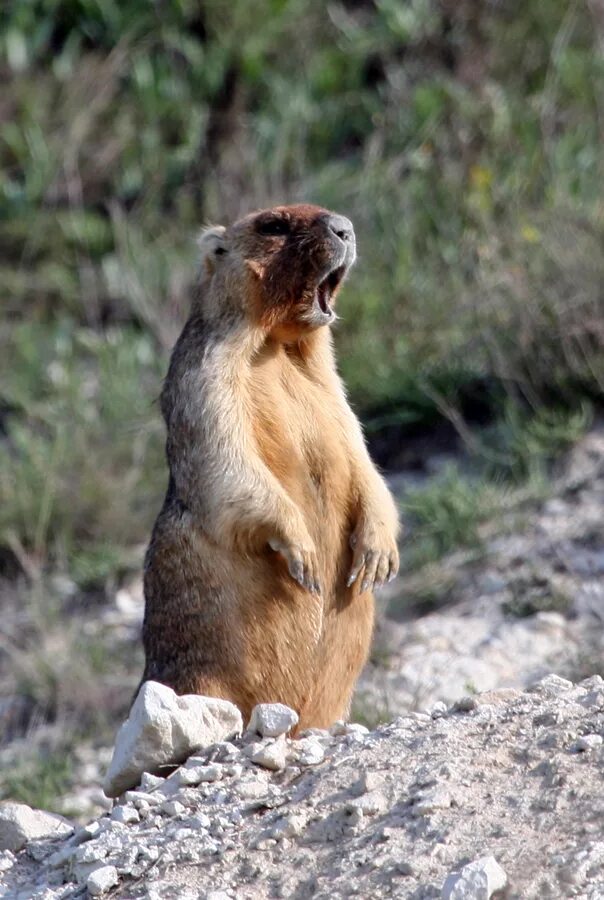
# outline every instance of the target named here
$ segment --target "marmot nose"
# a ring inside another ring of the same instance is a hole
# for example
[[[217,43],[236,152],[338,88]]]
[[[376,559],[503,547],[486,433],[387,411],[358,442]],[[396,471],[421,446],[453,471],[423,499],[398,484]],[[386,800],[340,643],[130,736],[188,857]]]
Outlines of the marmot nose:
[[[330,230],[336,234],[342,241],[349,242],[354,241],[354,230],[351,221],[342,215],[331,214],[326,217],[326,224]]]

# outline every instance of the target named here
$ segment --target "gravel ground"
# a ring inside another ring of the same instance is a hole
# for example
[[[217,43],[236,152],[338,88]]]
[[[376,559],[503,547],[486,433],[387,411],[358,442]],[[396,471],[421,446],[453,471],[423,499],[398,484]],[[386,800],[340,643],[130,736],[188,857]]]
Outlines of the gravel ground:
[[[342,725],[329,732],[315,731],[296,741],[250,735],[212,748],[163,779],[145,775],[140,791],[128,792],[112,810],[66,839],[31,843],[17,854],[7,851],[0,855],[0,896],[22,900],[53,900],[90,895],[155,900],[289,898],[470,898],[489,897],[504,877],[506,898],[604,898],[604,681],[596,675],[576,685],[557,676],[548,676],[527,692],[506,689],[469,697],[450,708],[441,702],[425,713],[412,713],[370,732],[360,726]],[[284,752],[265,754],[285,761],[274,771],[252,762],[276,742],[282,742]],[[481,889],[462,867],[474,861]]]

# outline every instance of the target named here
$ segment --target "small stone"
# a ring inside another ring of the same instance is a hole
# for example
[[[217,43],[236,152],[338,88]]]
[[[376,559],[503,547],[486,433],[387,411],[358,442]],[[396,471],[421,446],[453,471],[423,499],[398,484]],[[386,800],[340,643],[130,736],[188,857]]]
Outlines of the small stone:
[[[488,900],[495,892],[504,889],[507,883],[507,877],[505,872],[493,856],[485,856],[466,865],[459,870],[450,873],[447,877],[443,886],[441,896],[442,900]]]
[[[576,752],[587,752],[595,750],[601,747],[604,742],[604,740],[602,736],[598,734],[588,734],[578,738],[571,748]]]
[[[168,815],[172,816],[176,816],[181,815],[186,812],[186,808],[183,804],[176,800],[168,800],[163,802],[160,807],[161,811]]]
[[[402,861],[395,864],[395,868],[398,874],[404,877],[415,876],[416,874],[416,870],[414,866],[410,863]]]
[[[150,793],[161,787],[165,784],[165,778],[152,774],[148,772],[144,772],[141,778],[139,787],[142,792]]]
[[[364,816],[370,816],[384,813],[388,808],[388,801],[384,794],[379,791],[372,791],[350,802],[347,808],[355,808],[361,810]]]
[[[159,854],[159,848],[154,845],[146,846],[142,843],[138,848],[138,859],[146,860],[149,862],[154,862],[158,860]]]
[[[481,692],[476,697],[478,707],[483,707],[490,706],[491,708],[508,706],[520,697],[522,693],[520,690],[513,688],[499,688]]]
[[[111,813],[111,819],[126,825],[140,821],[140,816],[138,810],[131,806],[127,805],[121,805],[114,808]]]
[[[534,620],[535,627],[545,632],[558,632],[567,628],[568,624],[566,619],[562,614],[551,611],[541,611],[536,614]]]
[[[358,723],[348,723],[338,720],[329,728],[329,733],[334,736],[340,736],[356,734],[357,735],[365,735],[369,733],[369,728]]]
[[[317,765],[323,761],[325,757],[325,752],[321,744],[315,738],[304,738],[292,744],[292,748],[291,756],[292,760],[303,766]]]
[[[239,758],[241,749],[229,741],[223,741],[216,744],[214,749],[213,758],[216,761],[225,763],[226,762],[233,762]]]
[[[553,696],[568,692],[574,688],[573,682],[563,678],[555,674],[549,674],[530,686],[528,690],[531,692],[538,692]]]
[[[373,791],[378,790],[384,787],[386,783],[385,776],[377,772],[367,771],[362,774],[360,778],[353,786],[352,791],[358,796]]]
[[[329,730],[325,728],[311,727],[305,729],[298,734],[298,738],[312,737],[319,738],[325,740],[330,740],[331,736]]]
[[[578,701],[581,705],[587,708],[601,709],[604,708],[604,690],[597,688],[581,696]]]
[[[4,851],[0,852],[0,872],[8,871],[15,864],[16,860],[16,856],[9,849]]]
[[[26,850],[28,856],[37,862],[40,862],[52,855],[52,846],[48,840],[36,840],[28,842]]]
[[[178,771],[176,778],[181,785],[196,785],[202,783],[208,783],[215,782],[221,779],[223,772],[223,767],[215,764],[211,765],[191,766],[187,764]]]
[[[277,844],[276,840],[272,838],[262,838],[254,843],[254,848],[263,851],[267,851],[274,848]]]
[[[345,807],[345,811],[347,818],[346,824],[353,827],[359,826],[363,821],[364,817],[364,813],[362,808],[351,803]]]
[[[209,829],[212,823],[209,817],[205,814],[199,811],[188,820],[189,827],[194,830],[203,831]]]
[[[163,785],[156,789],[153,794],[158,796],[160,802],[166,799],[170,799],[181,790],[181,786],[177,778],[179,770],[173,774],[173,775],[165,779]]]
[[[255,780],[257,781],[252,781],[240,782],[237,786],[237,791],[240,797],[246,800],[253,800],[262,798],[266,796],[268,791],[268,787],[265,783]]]
[[[270,770],[277,771],[285,768],[287,761],[285,740],[282,736],[268,744],[251,745],[253,749],[250,756],[252,762]]]
[[[253,709],[248,727],[248,731],[256,732],[264,737],[278,737],[289,732],[299,721],[298,714],[292,709],[281,703],[257,704]]]
[[[0,850],[10,850],[18,853],[29,841],[58,839],[71,835],[74,829],[70,822],[61,816],[32,808],[24,804],[10,802],[0,804]]]
[[[430,716],[431,719],[436,719],[441,718],[447,715],[448,709],[446,704],[442,701],[436,701],[430,708],[426,710],[426,714]]]
[[[270,837],[274,838],[278,840],[289,839],[301,835],[305,829],[307,824],[307,818],[302,814],[291,813],[290,815],[280,818],[273,826],[270,830]]]
[[[449,792],[440,788],[437,788],[432,791],[425,793],[413,807],[413,814],[416,816],[428,815],[433,812],[450,808],[453,804],[453,798]]]
[[[142,685],[128,717],[118,732],[113,756],[103,785],[106,796],[115,797],[140,783],[143,773],[158,774],[162,766],[182,763],[196,750],[230,738],[242,731],[242,717],[236,706],[228,701],[195,695],[178,696],[170,687],[148,680]]]
[[[115,866],[103,866],[94,870],[88,877],[86,884],[89,894],[93,897],[100,896],[108,891],[113,887],[118,884],[119,879],[117,870]]]
[[[77,831],[76,835],[79,843],[92,839],[100,833],[101,829],[101,824],[97,821],[92,821]]]
[[[128,803],[132,804],[136,809],[141,809],[156,805],[161,802],[161,796],[158,794],[151,794],[141,791],[130,790],[125,792],[124,796],[124,800]]]
[[[105,859],[109,851],[109,844],[98,841],[85,844],[76,849],[74,856],[75,860],[79,863],[95,863]]]

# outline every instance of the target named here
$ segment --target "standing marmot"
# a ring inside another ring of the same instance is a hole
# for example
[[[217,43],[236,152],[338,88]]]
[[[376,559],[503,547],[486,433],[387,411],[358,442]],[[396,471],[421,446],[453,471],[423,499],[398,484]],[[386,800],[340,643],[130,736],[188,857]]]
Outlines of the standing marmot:
[[[144,677],[166,683],[178,693],[197,693],[232,700],[246,717],[257,702],[282,702],[299,711],[300,727],[326,726],[347,714],[354,685],[368,654],[374,615],[373,588],[397,573],[397,512],[389,491],[368,456],[358,422],[349,407],[335,367],[329,325],[336,318],[332,307],[340,285],[355,258],[355,235],[350,221],[314,205],[282,206],[247,216],[228,228],[210,228],[201,237],[202,271],[188,320],[174,350],[161,399],[166,426],[170,479],[165,502],[155,525],[145,564]]]

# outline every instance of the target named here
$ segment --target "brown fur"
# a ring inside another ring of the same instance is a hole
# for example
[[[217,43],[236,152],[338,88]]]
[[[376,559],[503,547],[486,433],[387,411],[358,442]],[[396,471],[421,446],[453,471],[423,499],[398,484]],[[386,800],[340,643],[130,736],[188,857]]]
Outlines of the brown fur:
[[[371,589],[397,571],[397,513],[389,492],[367,454],[358,422],[348,405],[335,366],[328,323],[318,303],[319,285],[329,274],[331,307],[341,280],[354,259],[354,234],[326,211],[314,206],[293,206],[254,213],[227,229],[210,229],[201,239],[202,271],[190,317],[175,348],[162,395],[162,408],[168,431],[169,488],[148,549],[145,568],[146,607],[143,634],[146,657],[145,678],[164,682],[180,693],[200,693],[233,700],[247,718],[256,702],[282,702],[299,711],[301,728],[327,725],[347,714],[354,684],[368,653],[375,609]]]

